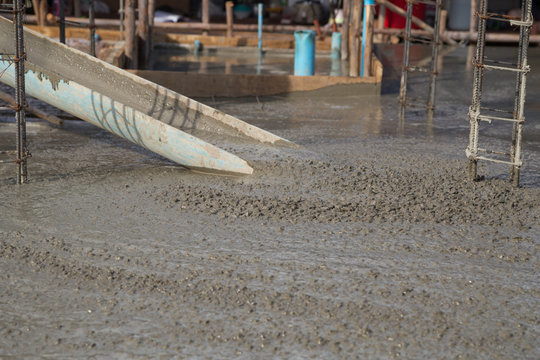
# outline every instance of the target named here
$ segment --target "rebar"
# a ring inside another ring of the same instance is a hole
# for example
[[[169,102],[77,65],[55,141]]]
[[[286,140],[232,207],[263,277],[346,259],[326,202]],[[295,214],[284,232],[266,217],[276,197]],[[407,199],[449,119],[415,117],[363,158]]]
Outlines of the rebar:
[[[436,82],[438,74],[438,64],[440,40],[440,28],[442,4],[442,0],[423,1],[415,0],[407,0],[406,23],[404,35],[404,46],[402,72],[400,87],[400,93],[399,97],[400,109],[399,114],[400,118],[404,118],[406,108],[411,106],[412,102],[407,97],[407,83],[410,72],[429,72],[429,86],[427,99],[422,102],[427,110],[429,116],[433,117],[433,112],[435,108],[436,90]],[[428,3],[436,6],[435,21],[432,36],[419,38],[412,36],[413,8],[415,4]],[[416,42],[432,46],[430,66],[426,67],[410,66],[410,47],[412,42]]]
[[[469,159],[468,169],[470,178],[471,177],[474,181],[477,177],[478,137],[479,135],[479,122],[478,118],[480,115],[484,64],[485,42],[486,37],[487,9],[487,0],[480,0],[479,12],[477,12],[478,20],[478,36],[475,59],[473,59],[474,65],[474,75],[472,104],[469,110],[470,129],[469,140],[469,144],[466,153]]]
[[[432,114],[435,108],[436,86],[436,81],[438,73],[438,61],[440,41],[440,24],[442,5],[441,1],[437,1],[436,6],[435,18],[434,27],[434,37],[432,47],[432,54],[431,63],[432,67],[430,75],[429,91],[428,96],[427,107],[428,111]]]
[[[407,103],[406,97],[407,89],[407,82],[409,69],[410,51],[410,43],[412,23],[413,6],[413,2],[407,1],[407,12],[405,34],[404,49],[403,58],[402,73],[400,87],[400,93],[399,97],[400,107],[400,118],[404,117],[405,108]]]
[[[90,55],[94,56],[95,58],[96,54],[96,46],[95,17],[95,13],[94,0],[89,0],[89,18],[90,40]]]
[[[525,121],[524,114],[524,108],[526,92],[526,78],[530,69],[527,56],[531,27],[533,23],[532,14],[532,0],[522,0],[521,9],[521,15],[519,19],[487,12],[488,0],[480,0],[480,8],[477,13],[478,21],[478,38],[476,52],[476,57],[474,61],[474,78],[472,104],[469,110],[470,128],[469,144],[466,151],[469,161],[469,172],[472,179],[477,179],[477,160],[483,160],[510,165],[510,180],[515,186],[519,186],[520,168],[522,164],[521,156],[523,127]],[[518,59],[516,64],[491,61],[486,65],[485,51],[486,37],[486,24],[488,19],[492,20],[508,22],[513,25],[520,27],[520,37],[518,51]],[[501,110],[483,108],[481,106],[484,69],[515,72],[516,74],[514,107],[512,112]],[[478,148],[479,132],[479,121],[485,121],[489,123],[496,121],[512,122],[512,139],[510,153],[487,150]],[[510,155],[510,161],[478,156],[479,150],[489,154]],[[511,113],[512,118],[487,115],[481,114],[482,110]]]
[[[17,136],[16,146],[17,150],[17,164],[18,168],[17,177],[17,184],[21,184],[27,182],[27,159],[29,155],[26,140],[26,129],[25,106],[26,102],[25,95],[25,74],[24,63],[25,59],[23,21],[24,5],[23,0],[13,0],[14,23],[15,37],[15,83],[16,87],[15,96],[16,106]]]
[[[516,90],[514,108],[514,115],[519,122],[513,123],[512,134],[511,157],[512,164],[510,171],[510,178],[515,186],[519,186],[520,169],[521,159],[522,136],[524,119],[524,108],[526,92],[526,77],[529,69],[527,56],[529,43],[529,39],[532,21],[532,17],[531,13],[532,7],[532,0],[522,0],[522,6],[521,21],[530,25],[520,26],[520,37],[518,53],[518,66],[522,71],[517,73],[516,80]]]

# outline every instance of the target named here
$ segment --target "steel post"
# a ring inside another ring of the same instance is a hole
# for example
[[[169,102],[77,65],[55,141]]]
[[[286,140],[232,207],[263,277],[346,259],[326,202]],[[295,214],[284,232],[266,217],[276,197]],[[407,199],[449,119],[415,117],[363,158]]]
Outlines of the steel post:
[[[91,55],[95,57],[96,55],[96,42],[95,21],[95,13],[94,0],[89,0],[89,17],[90,39],[90,55]]]
[[[439,49],[440,43],[440,28],[441,18],[442,4],[442,0],[437,0],[435,17],[434,30],[434,42],[432,48],[432,57],[431,62],[432,70],[431,68],[429,87],[429,92],[427,104],[427,108],[428,112],[432,116],[435,108],[436,90],[436,81],[438,74],[439,69],[438,68]]]

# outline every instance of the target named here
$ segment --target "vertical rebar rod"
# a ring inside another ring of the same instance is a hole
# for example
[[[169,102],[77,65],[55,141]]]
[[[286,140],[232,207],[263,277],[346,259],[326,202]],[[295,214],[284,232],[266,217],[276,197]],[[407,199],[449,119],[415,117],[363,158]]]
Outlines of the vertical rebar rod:
[[[26,102],[25,95],[25,75],[24,64],[25,58],[24,45],[23,18],[24,0],[13,0],[15,40],[15,92],[16,110],[17,132],[17,142],[16,140],[18,169],[17,176],[17,184],[21,184],[27,182],[27,159],[29,154],[26,142],[26,129],[25,106]]]
[[[94,0],[89,0],[89,17],[90,39],[90,55],[94,56],[95,58],[96,54],[96,40],[95,19],[95,13]]]
[[[467,154],[469,158],[468,170],[470,176],[473,180],[477,178],[477,159],[478,147],[479,125],[478,117],[480,114],[482,92],[483,72],[483,68],[485,48],[487,13],[487,0],[480,0],[480,8],[478,14],[478,36],[474,68],[474,77],[472,103],[469,112],[470,127],[469,144],[467,150]]]
[[[522,70],[517,74],[516,81],[516,88],[514,108],[514,115],[515,119],[521,121],[517,123],[513,123],[512,133],[511,158],[512,165],[510,171],[510,179],[515,186],[519,186],[520,170],[521,157],[522,135],[524,116],[524,109],[526,90],[526,79],[528,67],[528,60],[527,56],[529,43],[529,39],[531,26],[520,26],[520,35],[518,55],[518,67]],[[523,21],[531,23],[532,0],[522,0],[522,6],[521,21]]]
[[[435,16],[434,31],[434,38],[432,46],[432,51],[431,68],[427,106],[428,113],[432,115],[435,108],[436,90],[436,81],[439,69],[438,68],[439,49],[440,43],[440,28],[441,22],[442,0],[437,0]]]
[[[65,20],[65,0],[59,0],[59,39],[61,43],[65,44],[66,42]]]
[[[405,36],[403,58],[402,72],[401,79],[399,100],[400,104],[400,118],[404,117],[405,107],[406,107],[407,85],[408,74],[410,55],[410,44],[412,21],[413,8],[413,4],[411,1],[407,1],[407,12],[406,23]]]

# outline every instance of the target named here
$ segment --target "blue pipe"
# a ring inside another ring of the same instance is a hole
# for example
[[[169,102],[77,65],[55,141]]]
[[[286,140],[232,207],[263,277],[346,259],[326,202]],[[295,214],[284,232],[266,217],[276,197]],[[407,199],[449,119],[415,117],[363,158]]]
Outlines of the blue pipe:
[[[308,30],[295,31],[295,50],[294,71],[294,75],[299,76],[310,76],[314,75],[315,69],[315,38],[316,34],[315,31]]]
[[[331,58],[333,59],[337,59],[341,57],[341,46],[342,40],[341,33],[339,32],[334,32],[332,33],[331,52]]]
[[[366,42],[367,24],[366,10],[368,6],[375,6],[375,0],[364,0],[363,22],[362,44],[361,53],[361,57],[360,76],[363,77],[364,75],[364,58]]]
[[[262,51],[262,37],[263,17],[263,5],[264,4],[260,3],[258,5],[258,47],[259,51]]]

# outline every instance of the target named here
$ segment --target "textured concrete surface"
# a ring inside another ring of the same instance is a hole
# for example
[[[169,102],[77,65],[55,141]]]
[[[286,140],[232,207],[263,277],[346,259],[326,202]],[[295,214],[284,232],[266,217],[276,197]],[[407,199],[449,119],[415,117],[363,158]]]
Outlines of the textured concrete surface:
[[[208,104],[302,145],[300,150],[215,139],[216,144],[245,157],[255,169],[255,175],[241,178],[208,176],[186,171],[149,152],[82,122],[68,122],[63,130],[33,120],[29,125],[31,183],[15,187],[13,165],[0,168],[0,358],[299,358],[339,359],[343,358],[538,359],[540,355],[540,283],[538,279],[540,234],[540,135],[537,67],[531,72],[521,189],[510,186],[506,166],[481,164],[479,171],[487,180],[471,183],[465,175],[468,134],[467,108],[470,104],[472,75],[466,68],[467,48],[458,48],[444,56],[437,114],[430,122],[422,111],[409,111],[405,123],[397,119],[397,85],[400,47],[379,48],[386,66],[382,97],[359,97],[344,92],[280,97],[211,100]],[[509,128],[485,126],[484,143],[493,148],[509,146]],[[13,147],[14,123],[6,116],[0,124],[0,151]],[[511,105],[512,92],[489,86],[485,101]],[[420,93],[428,83],[420,79],[412,81],[411,91]],[[510,52],[501,47],[493,49],[504,57]],[[418,50],[412,54],[419,60],[423,54]]]

